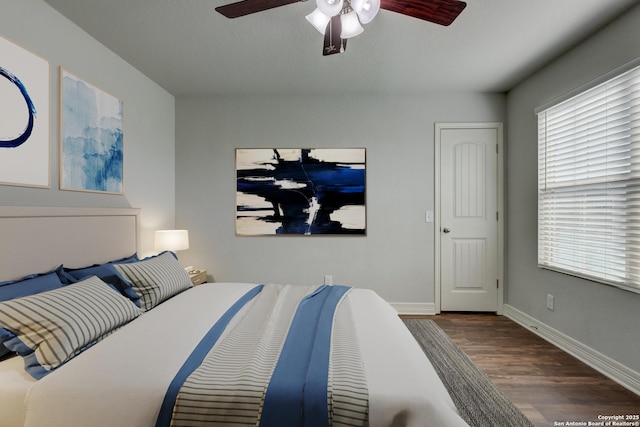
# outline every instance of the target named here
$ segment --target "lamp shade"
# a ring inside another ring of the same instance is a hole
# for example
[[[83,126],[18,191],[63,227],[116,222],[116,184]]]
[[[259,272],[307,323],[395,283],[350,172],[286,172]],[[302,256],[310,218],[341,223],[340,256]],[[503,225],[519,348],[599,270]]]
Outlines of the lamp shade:
[[[364,30],[359,21],[357,14],[353,11],[349,12],[340,16],[342,27],[340,38],[345,39],[350,38],[361,34]]]
[[[306,20],[313,25],[321,34],[325,34],[326,29],[331,17],[323,13],[320,9],[316,8],[313,12],[305,16]]]
[[[342,9],[344,4],[343,0],[316,0],[317,7],[321,12],[330,17],[338,14]]]
[[[155,243],[154,247],[156,251],[163,251],[167,250],[176,251],[185,250],[189,248],[189,243],[188,230],[159,230],[155,232]]]
[[[357,14],[362,24],[367,24],[372,21],[380,10],[380,0],[352,0],[351,5],[353,9]]]

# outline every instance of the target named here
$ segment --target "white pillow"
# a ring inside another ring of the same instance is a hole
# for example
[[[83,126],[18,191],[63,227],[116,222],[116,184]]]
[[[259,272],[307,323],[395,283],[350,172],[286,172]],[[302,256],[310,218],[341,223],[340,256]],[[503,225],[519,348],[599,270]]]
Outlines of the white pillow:
[[[137,262],[125,264],[115,264],[114,266],[117,270],[131,285],[133,289],[140,298],[140,307],[143,311],[147,311],[169,298],[193,286],[188,274],[178,262],[174,255],[170,252],[166,252],[154,257]]]
[[[36,379],[40,379],[106,336],[142,313],[135,304],[95,276],[82,281],[57,289],[7,301],[0,303],[0,332],[6,339],[4,345],[24,358],[26,371]]]

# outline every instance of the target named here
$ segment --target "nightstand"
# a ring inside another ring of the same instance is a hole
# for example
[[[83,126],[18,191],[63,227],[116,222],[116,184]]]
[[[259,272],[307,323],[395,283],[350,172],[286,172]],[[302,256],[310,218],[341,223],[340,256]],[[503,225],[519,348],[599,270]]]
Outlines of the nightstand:
[[[194,286],[207,282],[207,270],[198,270],[197,269],[189,271],[189,275],[192,282]]]

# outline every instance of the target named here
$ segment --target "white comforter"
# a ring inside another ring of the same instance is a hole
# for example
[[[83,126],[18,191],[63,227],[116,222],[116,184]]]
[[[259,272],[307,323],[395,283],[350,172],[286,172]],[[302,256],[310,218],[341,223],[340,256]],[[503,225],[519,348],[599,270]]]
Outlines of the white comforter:
[[[198,286],[175,297],[146,313],[56,371],[30,386],[25,399],[26,412],[24,425],[30,427],[114,427],[153,427],[168,385],[198,342],[221,315],[239,298],[256,285],[236,283],[213,283]],[[369,389],[371,426],[466,426],[429,361],[393,309],[372,290],[354,289],[348,297],[352,306]]]

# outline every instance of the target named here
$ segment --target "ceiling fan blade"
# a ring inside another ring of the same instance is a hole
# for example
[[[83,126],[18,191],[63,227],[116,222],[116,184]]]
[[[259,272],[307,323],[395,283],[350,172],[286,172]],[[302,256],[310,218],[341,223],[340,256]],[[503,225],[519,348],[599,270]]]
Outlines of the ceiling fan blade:
[[[340,37],[342,28],[340,17],[341,16],[337,15],[331,18],[326,28],[324,37],[323,56],[342,53],[345,52],[347,40]]]
[[[466,7],[466,2],[457,0],[381,0],[380,7],[383,9],[439,24],[446,26],[450,25]]]
[[[246,0],[217,7],[216,6],[215,10],[228,18],[235,18],[274,8],[302,1],[303,0]]]

